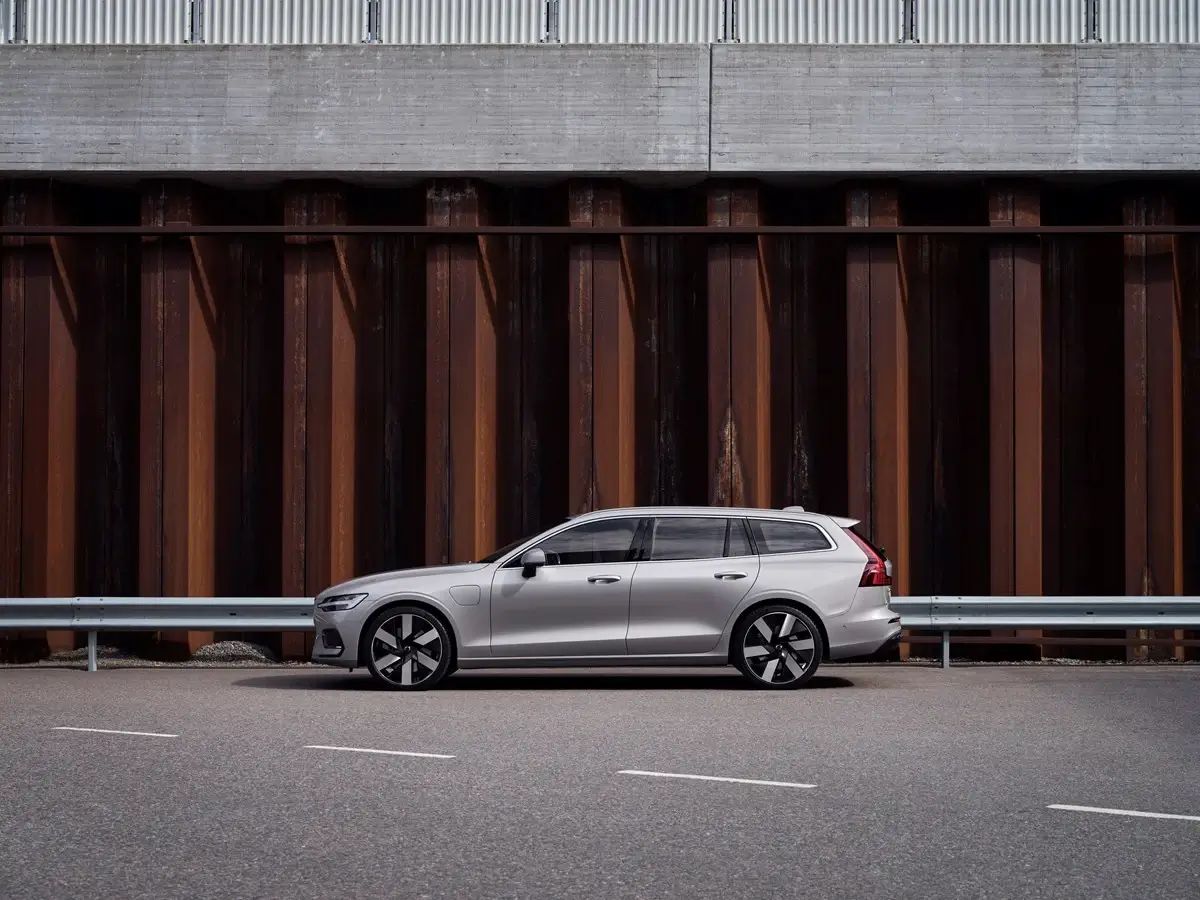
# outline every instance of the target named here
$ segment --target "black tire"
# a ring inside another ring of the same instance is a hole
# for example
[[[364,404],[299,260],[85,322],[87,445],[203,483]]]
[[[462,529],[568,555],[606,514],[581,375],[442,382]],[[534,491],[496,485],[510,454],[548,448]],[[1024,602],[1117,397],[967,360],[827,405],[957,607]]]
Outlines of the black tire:
[[[362,640],[362,658],[376,682],[387,689],[404,691],[425,690],[435,687],[450,673],[456,655],[452,633],[441,616],[422,607],[400,605],[385,609],[371,618],[364,629]]]
[[[731,638],[731,660],[755,687],[766,690],[789,690],[801,687],[811,679],[819,667],[825,649],[821,632],[810,614],[795,606],[782,602],[757,608],[742,618],[735,628]],[[763,631],[760,622],[764,622],[772,633],[770,637]]]

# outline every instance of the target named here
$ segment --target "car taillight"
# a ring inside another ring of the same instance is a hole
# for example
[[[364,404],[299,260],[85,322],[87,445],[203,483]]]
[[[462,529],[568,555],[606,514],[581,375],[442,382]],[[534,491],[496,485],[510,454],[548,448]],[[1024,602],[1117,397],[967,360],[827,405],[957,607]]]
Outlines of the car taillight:
[[[850,528],[843,529],[847,534],[863,551],[868,558],[859,584],[860,587],[875,586],[890,586],[892,582],[890,566],[884,554]]]

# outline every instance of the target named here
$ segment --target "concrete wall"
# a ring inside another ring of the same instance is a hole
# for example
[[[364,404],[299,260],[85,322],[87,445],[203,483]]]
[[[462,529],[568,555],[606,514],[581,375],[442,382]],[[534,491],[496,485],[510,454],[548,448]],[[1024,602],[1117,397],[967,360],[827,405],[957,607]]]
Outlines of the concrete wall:
[[[810,46],[721,45],[610,47],[0,47],[0,172],[352,174],[654,173],[1061,172],[1188,172],[1200,169],[1200,48],[1179,46],[1110,47]]]
[[[706,48],[554,48],[366,47],[0,48],[0,171],[211,172],[363,174],[632,171],[703,171],[707,164],[709,57]]]
[[[884,47],[713,46],[712,170],[718,172],[998,172],[1195,171],[1200,163],[1200,47],[1002,46],[908,46]]]

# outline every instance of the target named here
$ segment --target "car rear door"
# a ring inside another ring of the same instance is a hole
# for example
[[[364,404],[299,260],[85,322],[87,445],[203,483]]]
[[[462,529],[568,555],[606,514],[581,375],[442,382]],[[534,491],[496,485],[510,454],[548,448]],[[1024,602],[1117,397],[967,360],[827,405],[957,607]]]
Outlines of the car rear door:
[[[657,516],[643,539],[641,555],[632,586],[627,644],[630,655],[647,655],[704,653],[715,648],[730,614],[755,583],[759,569],[759,558],[753,553],[742,518],[694,516]]]

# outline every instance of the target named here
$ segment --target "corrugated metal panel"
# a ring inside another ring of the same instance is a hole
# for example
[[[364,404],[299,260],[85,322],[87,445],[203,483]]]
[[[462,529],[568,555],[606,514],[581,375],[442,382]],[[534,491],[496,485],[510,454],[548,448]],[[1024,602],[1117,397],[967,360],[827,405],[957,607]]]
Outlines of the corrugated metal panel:
[[[381,8],[381,38],[384,43],[411,44],[523,44],[536,43],[543,38],[545,3],[541,0],[383,0]]]
[[[1085,29],[1085,0],[918,0],[916,30],[918,40],[923,43],[979,44],[1074,43],[1083,40]]]
[[[779,0],[739,0],[737,17],[737,35],[741,41],[755,43],[815,43],[830,44],[853,43],[895,43],[901,41],[904,0]]]
[[[157,44],[184,43],[188,36],[188,0],[27,0],[27,39],[30,44]]]
[[[1099,36],[1102,41],[1112,43],[1200,43],[1200,0],[1099,0]]]
[[[565,43],[710,43],[733,37],[747,43],[892,43],[901,39],[905,25],[905,0],[737,0],[737,15],[726,19],[727,5],[723,0],[559,0],[559,39]],[[1088,4],[1096,2],[1098,39],[1107,43],[1200,43],[1200,0],[916,0],[916,38],[923,43],[1074,43],[1086,38]],[[399,44],[533,44],[544,38],[546,0],[379,0],[381,41]],[[354,44],[367,38],[368,0],[204,0],[204,41],[217,44]],[[26,38],[29,43],[162,44],[188,41],[190,0],[27,0]],[[0,0],[0,41],[11,41],[15,0]]]
[[[562,0],[560,7],[560,35],[562,43],[713,43],[722,38],[721,22],[723,6],[721,0]]]
[[[205,42],[214,44],[357,44],[366,38],[366,0],[207,0],[205,15]]]

